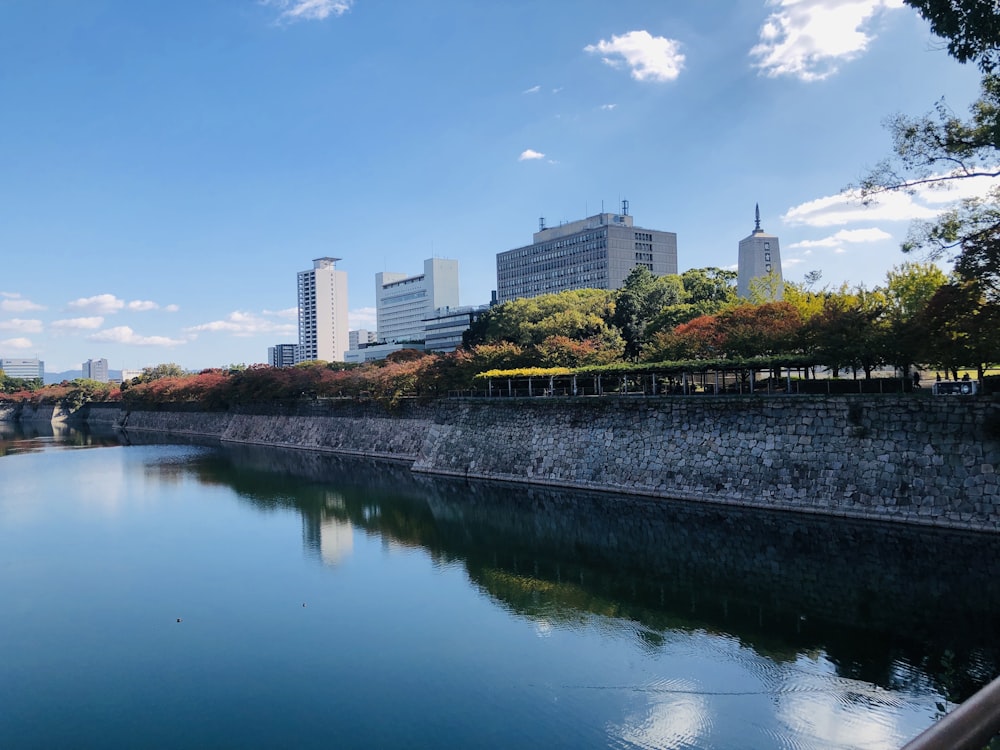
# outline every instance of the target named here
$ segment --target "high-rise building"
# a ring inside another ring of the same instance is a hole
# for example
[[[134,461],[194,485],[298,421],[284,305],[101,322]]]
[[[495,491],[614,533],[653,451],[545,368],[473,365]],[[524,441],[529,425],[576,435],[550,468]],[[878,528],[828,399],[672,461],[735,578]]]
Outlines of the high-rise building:
[[[88,379],[100,382],[108,382],[109,378],[109,371],[107,358],[96,359],[89,359],[82,364],[82,377]]]
[[[539,223],[539,231],[534,234],[532,244],[497,254],[497,301],[502,303],[513,299],[582,288],[619,289],[635,266],[646,266],[654,275],[677,274],[677,240],[676,233],[637,227],[628,213],[628,201],[623,201],[621,214],[603,213],[555,227],[546,227],[543,218]]]
[[[759,205],[755,209],[755,228],[751,234],[739,242],[738,261],[737,293],[740,298],[750,299],[754,280],[758,280],[761,292],[770,302],[783,299],[783,280],[778,236],[764,233],[761,227]]]
[[[347,272],[337,270],[335,265],[339,258],[324,257],[313,260],[313,269],[298,273],[298,308],[299,346],[298,361],[322,360],[327,361],[343,361],[345,352],[349,347]]]
[[[0,368],[7,377],[22,379],[44,379],[44,362],[36,358],[29,359],[23,358],[0,358]]]
[[[424,260],[424,274],[412,276],[398,273],[377,273],[376,280],[377,333],[379,342],[394,343],[424,341],[425,336],[424,321],[436,308],[457,307],[459,303],[458,260],[435,259]]]
[[[283,344],[277,344],[268,348],[268,364],[273,367],[291,367],[299,360],[298,353],[299,348],[298,344],[287,343]]]

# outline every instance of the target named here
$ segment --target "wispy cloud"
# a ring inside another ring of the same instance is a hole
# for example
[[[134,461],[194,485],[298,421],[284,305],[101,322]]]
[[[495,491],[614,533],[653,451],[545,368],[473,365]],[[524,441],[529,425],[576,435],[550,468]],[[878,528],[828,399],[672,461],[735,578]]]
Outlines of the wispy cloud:
[[[884,195],[877,204],[864,206],[856,193],[847,191],[836,195],[823,197],[794,206],[783,215],[782,219],[786,224],[819,227],[839,226],[862,222],[909,221],[917,219],[931,219],[941,211],[918,203],[913,196],[898,192]]]
[[[750,51],[755,66],[767,77],[791,76],[807,82],[821,80],[837,72],[840,63],[852,60],[865,52],[874,36],[871,32],[874,19],[885,10],[903,7],[903,0],[769,0],[769,5],[775,9],[760,28],[759,41]]]
[[[217,320],[183,329],[192,333],[206,332],[227,333],[240,337],[246,337],[266,333],[271,333],[290,336],[297,332],[297,325],[273,321],[262,315],[239,311],[234,311],[222,320]]]
[[[522,92],[524,94],[534,94],[539,92],[541,88],[541,85],[536,85],[527,89]]]
[[[520,155],[518,159],[520,161],[533,160],[537,160],[545,158],[545,154],[531,149],[525,149]]]
[[[377,325],[377,311],[375,307],[364,307],[349,311],[348,316],[350,329],[358,329],[375,330]]]
[[[603,40],[585,47],[585,52],[601,55],[604,62],[613,67],[620,68],[626,65],[630,70],[631,77],[639,81],[653,81],[662,82],[675,80],[683,68],[685,57],[680,51],[680,42],[663,37],[654,37],[646,30],[635,30],[619,36],[612,36],[611,41]]]
[[[132,311],[147,311],[159,309],[159,305],[152,301],[136,300],[127,303],[127,308]]]
[[[110,294],[102,294],[86,298],[82,298],[69,302],[67,307],[71,309],[85,311],[103,315],[116,313],[125,307],[125,302],[114,295]]]
[[[162,309],[166,312],[171,312],[169,313],[178,312],[181,308],[176,304],[168,304]]]
[[[353,4],[353,0],[261,0],[262,4],[278,8],[281,10],[279,18],[290,21],[305,20],[323,20],[331,16],[340,16],[348,12]]]
[[[4,321],[0,321],[0,330],[5,330],[14,331],[20,333],[41,333],[43,329],[43,324],[41,320],[33,319],[19,319],[16,318]]]
[[[52,323],[51,327],[56,330],[66,331],[73,330],[94,330],[100,328],[104,321],[104,317],[97,316],[57,320]]]
[[[114,343],[139,346],[155,346],[172,347],[187,343],[182,339],[173,339],[163,336],[143,336],[138,334],[131,328],[127,326],[118,326],[95,333],[86,337],[88,341]]]
[[[34,347],[30,339],[22,337],[18,337],[9,339],[0,340],[0,346],[10,349],[26,350]]]
[[[799,248],[816,248],[839,247],[845,244],[854,244],[878,242],[892,239],[892,235],[878,228],[869,228],[853,230],[840,230],[833,235],[819,240],[805,240],[789,245],[790,249]]]
[[[6,299],[0,300],[0,311],[16,313],[31,311],[44,310],[45,306],[34,303],[29,300],[21,298],[20,294],[6,293],[3,295]]]

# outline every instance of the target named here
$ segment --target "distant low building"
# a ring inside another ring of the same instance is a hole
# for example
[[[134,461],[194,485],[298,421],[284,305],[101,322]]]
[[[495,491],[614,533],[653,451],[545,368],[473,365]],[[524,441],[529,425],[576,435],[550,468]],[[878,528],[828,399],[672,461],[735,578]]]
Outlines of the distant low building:
[[[0,358],[0,368],[7,377],[22,379],[44,379],[44,362],[36,358]]]
[[[375,331],[370,331],[366,329],[358,329],[349,331],[349,350],[355,350],[369,346],[367,345],[374,344],[377,340],[377,336]]]
[[[109,370],[107,358],[99,359],[89,359],[82,364],[82,378],[101,382],[109,382]]]
[[[294,366],[299,359],[299,346],[296,344],[287,343],[283,344],[277,344],[268,348],[268,364],[273,367],[281,368]]]
[[[479,317],[490,309],[489,305],[442,308],[435,310],[433,315],[424,319],[425,333],[425,350],[445,353],[454,351],[461,346],[464,334]]]
[[[141,377],[143,373],[143,369],[135,369],[123,368],[121,371],[121,378],[122,382],[127,382],[132,380],[138,377]]]
[[[385,359],[390,354],[406,349],[412,349],[421,352],[425,351],[425,345],[421,342],[408,342],[406,343],[385,343],[373,344],[366,347],[347,351],[344,355],[344,361],[348,363],[360,363]]]

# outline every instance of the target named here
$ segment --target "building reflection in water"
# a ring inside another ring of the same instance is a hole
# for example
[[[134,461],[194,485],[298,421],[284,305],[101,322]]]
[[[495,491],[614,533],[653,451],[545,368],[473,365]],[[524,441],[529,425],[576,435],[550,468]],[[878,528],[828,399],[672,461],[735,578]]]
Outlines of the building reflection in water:
[[[951,702],[962,701],[997,674],[1000,663],[1000,551],[994,536],[594,493],[414,476],[406,466],[305,452],[229,446],[197,467],[201,481],[229,482],[245,500],[263,509],[294,508],[302,515],[304,545],[331,566],[352,554],[355,530],[381,538],[387,548],[422,548],[435,565],[461,566],[473,586],[508,611],[531,622],[539,638],[562,628],[600,627],[667,659],[688,652],[693,645],[721,656],[747,684],[732,688],[773,706],[789,726],[809,727],[805,735],[824,738],[829,747],[888,746],[899,737],[891,722],[882,725],[864,712],[864,705],[935,690]],[[626,717],[608,732],[630,743],[649,746],[695,746],[719,708],[719,694],[679,686],[642,685],[629,687],[648,693],[647,709]]]

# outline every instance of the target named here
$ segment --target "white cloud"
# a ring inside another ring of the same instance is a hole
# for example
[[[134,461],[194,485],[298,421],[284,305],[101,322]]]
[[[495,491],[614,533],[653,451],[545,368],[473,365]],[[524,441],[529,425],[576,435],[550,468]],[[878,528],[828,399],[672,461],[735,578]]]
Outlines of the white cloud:
[[[615,103],[609,103],[611,104],[606,104],[600,105],[600,109],[608,111],[614,110],[618,105]]]
[[[275,322],[257,314],[239,311],[231,312],[224,320],[219,320],[183,329],[191,333],[204,332],[218,332],[229,333],[239,337],[246,337],[266,333],[270,333],[282,335],[291,335],[297,333],[297,326],[293,324]]]
[[[789,248],[837,247],[843,244],[869,243],[892,239],[892,235],[878,228],[867,228],[869,229],[846,230],[840,230],[833,235],[819,240],[804,240],[790,245]]]
[[[0,311],[7,312],[23,312],[35,310],[42,310],[47,309],[43,306],[25,299],[21,299],[19,294],[5,294],[6,299],[0,301]]]
[[[353,330],[360,329],[364,329],[372,331],[376,329],[377,325],[377,311],[375,307],[364,307],[349,311],[348,317],[349,319],[349,327]]]
[[[126,306],[124,301],[111,294],[102,294],[87,298],[81,298],[68,303],[68,308],[82,310],[99,314],[111,314],[116,313]]]
[[[158,304],[151,301],[136,300],[134,301],[130,301],[127,305],[128,309],[132,311],[144,311],[155,310],[159,308]]]
[[[15,331],[21,333],[41,333],[43,329],[43,325],[41,320],[33,319],[19,319],[16,318],[4,321],[0,321],[0,330],[6,330]]]
[[[522,92],[524,94],[532,94],[540,92],[541,87],[540,85],[536,85],[527,89]]]
[[[341,16],[350,10],[353,4],[353,0],[261,0],[262,4],[272,6],[281,9],[280,18],[292,21],[303,20],[323,20],[330,16]]]
[[[163,346],[170,347],[187,343],[181,339],[173,339],[162,336],[143,336],[136,334],[134,330],[127,326],[118,326],[95,333],[86,337],[88,341],[116,343],[139,346]]]
[[[298,307],[292,307],[281,310],[275,311],[266,310],[262,311],[263,315],[273,316],[286,319],[297,319],[298,315]]]
[[[33,348],[33,344],[29,339],[22,337],[0,340],[0,346],[13,349],[29,349]]]
[[[787,258],[782,260],[782,267],[788,266],[792,266],[800,264],[804,262],[804,259],[798,258]]]
[[[52,328],[58,330],[93,330],[99,328],[104,323],[104,318],[100,316],[93,316],[91,317],[84,317],[58,320],[51,323]]]
[[[804,81],[819,81],[837,72],[839,63],[851,60],[865,52],[875,35],[870,33],[873,19],[885,10],[903,7],[903,0],[768,0],[775,9],[760,28],[759,42],[750,51],[751,57],[756,58],[754,65],[769,77],[792,76]]]
[[[663,37],[653,37],[647,30],[629,31],[622,36],[613,36],[610,42],[602,39],[596,44],[589,45],[583,49],[589,53],[602,55],[603,61],[610,66],[619,68],[626,64],[630,68],[632,77],[639,81],[671,81],[678,78],[686,57],[680,52],[680,42]]]
[[[527,149],[521,153],[518,159],[519,161],[532,160],[538,160],[544,158],[545,154],[536,151],[532,149]]]
[[[164,307],[164,311],[173,313],[179,311],[179,306],[175,304],[169,304]]]

